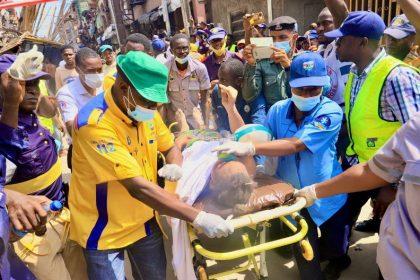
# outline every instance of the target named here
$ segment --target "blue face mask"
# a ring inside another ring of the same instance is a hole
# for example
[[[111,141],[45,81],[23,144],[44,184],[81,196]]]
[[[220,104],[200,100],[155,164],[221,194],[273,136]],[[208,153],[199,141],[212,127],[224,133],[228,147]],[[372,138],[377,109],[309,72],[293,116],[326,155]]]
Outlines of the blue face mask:
[[[322,93],[320,95],[312,97],[305,98],[294,94],[292,92],[292,96],[291,99],[295,105],[300,111],[304,112],[311,111],[316,105],[320,103],[320,100]]]
[[[274,42],[274,47],[279,49],[283,49],[286,53],[289,53],[291,49],[290,42],[288,41],[285,41],[281,42]]]
[[[130,117],[139,122],[143,122],[148,121],[153,119],[155,111],[150,109],[145,108],[138,105],[137,104],[134,111],[127,109],[127,112]]]
[[[155,110],[150,109],[142,107],[142,106],[135,104],[134,98],[132,94],[131,88],[129,86],[128,93],[128,98],[126,97],[123,98],[127,111],[128,116],[138,122],[143,122],[147,121],[152,120],[154,116]],[[132,111],[129,106],[130,104],[135,105],[135,109]],[[133,102],[130,101],[131,98]]]

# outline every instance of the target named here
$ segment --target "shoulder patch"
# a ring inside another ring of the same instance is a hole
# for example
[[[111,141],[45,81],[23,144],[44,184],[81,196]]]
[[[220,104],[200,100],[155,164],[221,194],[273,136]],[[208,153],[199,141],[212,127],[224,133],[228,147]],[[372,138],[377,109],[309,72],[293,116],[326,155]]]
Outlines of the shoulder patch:
[[[101,93],[88,102],[83,108],[79,111],[77,121],[77,126],[79,129],[85,125],[90,124],[97,124],[100,120],[101,119],[103,114],[106,110],[107,109],[107,105],[104,98],[104,93]]]
[[[331,119],[326,115],[322,115],[317,117],[316,117],[313,122],[313,125],[322,130],[328,129],[331,125]]]

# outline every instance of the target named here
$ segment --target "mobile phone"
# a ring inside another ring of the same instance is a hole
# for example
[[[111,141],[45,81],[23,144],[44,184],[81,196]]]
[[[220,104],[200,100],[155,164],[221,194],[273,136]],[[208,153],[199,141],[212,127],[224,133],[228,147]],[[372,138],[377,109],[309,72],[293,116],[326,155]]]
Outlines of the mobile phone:
[[[255,59],[264,59],[269,58],[273,55],[273,50],[271,48],[273,45],[273,38],[271,37],[252,37],[254,38],[250,38],[250,42],[255,45],[254,49],[253,50],[253,55]]]

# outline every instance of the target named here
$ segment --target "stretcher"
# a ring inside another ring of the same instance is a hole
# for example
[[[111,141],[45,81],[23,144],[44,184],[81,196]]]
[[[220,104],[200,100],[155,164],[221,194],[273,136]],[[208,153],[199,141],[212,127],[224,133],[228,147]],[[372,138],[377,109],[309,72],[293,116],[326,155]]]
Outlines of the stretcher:
[[[196,232],[192,226],[188,225],[188,234],[190,242],[194,252],[194,257],[193,261],[195,273],[199,280],[215,279],[252,269],[258,279],[268,279],[268,273],[266,263],[266,251],[297,243],[300,245],[301,252],[304,258],[309,261],[313,259],[313,251],[311,246],[306,237],[308,230],[308,226],[303,217],[297,213],[306,206],[306,202],[304,198],[289,199],[292,195],[293,191],[293,187],[289,185],[286,192],[287,187],[283,186],[284,190],[279,192],[274,191],[269,197],[267,203],[263,203],[256,197],[251,195],[249,202],[253,200],[262,207],[250,213],[239,215],[229,221],[235,229],[235,232],[240,232],[240,238],[241,248],[223,252],[210,249],[206,246],[206,237]],[[220,261],[227,261],[240,259],[245,257],[247,258],[247,262],[244,266],[240,266],[221,272],[209,275],[206,263],[207,260]],[[266,240],[266,233],[271,221],[278,218],[293,233],[289,236],[269,241]],[[193,134],[193,142],[198,139],[206,141],[217,139],[221,136],[214,132],[201,131],[189,132]],[[285,185],[285,183],[266,175],[265,178],[261,178],[259,183],[261,190],[264,186],[270,189],[272,185],[281,184]],[[165,189],[169,191],[174,191],[176,186],[166,181],[165,184]],[[215,240],[218,244],[217,248],[226,248],[223,244],[224,238]],[[257,237],[253,243],[248,233],[249,230],[253,231]],[[201,204],[200,210],[202,210],[223,216],[224,211],[219,212],[207,211]],[[277,204],[270,205],[279,196],[284,196],[278,200],[281,205]],[[198,206],[200,202],[198,202],[194,207]],[[259,262],[256,260],[259,254]],[[246,228],[246,231],[240,231]]]
[[[311,246],[305,237],[308,230],[308,226],[304,218],[297,213],[300,210],[305,207],[306,202],[304,198],[298,198],[290,205],[279,206],[273,209],[259,211],[255,213],[244,215],[231,220],[230,222],[236,230],[247,227],[255,229],[258,233],[259,239],[253,246],[247,233],[242,234],[243,249],[226,252],[219,252],[211,251],[205,248],[194,229],[190,225],[188,228],[189,237],[195,254],[194,265],[197,278],[201,280],[214,279],[245,271],[251,269],[253,270],[258,279],[268,279],[268,273],[266,263],[266,251],[295,243],[299,243],[304,258],[309,261],[313,259],[313,251]],[[207,271],[206,260],[223,261],[239,259],[247,256],[248,260],[246,266],[237,267],[216,274],[208,275]],[[278,219],[294,233],[290,236],[266,242],[266,231],[270,221],[274,219]],[[286,217],[290,216],[296,224],[295,225]],[[260,254],[260,261],[258,265],[256,256]]]

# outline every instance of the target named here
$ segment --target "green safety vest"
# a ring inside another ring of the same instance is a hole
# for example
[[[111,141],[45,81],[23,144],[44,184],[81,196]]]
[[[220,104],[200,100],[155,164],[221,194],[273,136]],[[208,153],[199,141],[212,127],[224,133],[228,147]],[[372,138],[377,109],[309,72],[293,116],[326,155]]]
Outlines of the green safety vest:
[[[379,114],[381,92],[387,77],[392,70],[398,66],[406,66],[415,69],[395,58],[387,55],[375,64],[367,76],[357,95],[352,108],[350,110],[350,103],[351,89],[354,77],[354,73],[350,73],[348,81],[346,85],[344,96],[345,102],[345,111],[348,131],[350,138],[350,143],[345,153],[349,156],[357,155],[360,162],[365,162],[372,158],[375,153],[384,145],[401,126],[401,123],[397,121],[393,122],[382,119]]]

